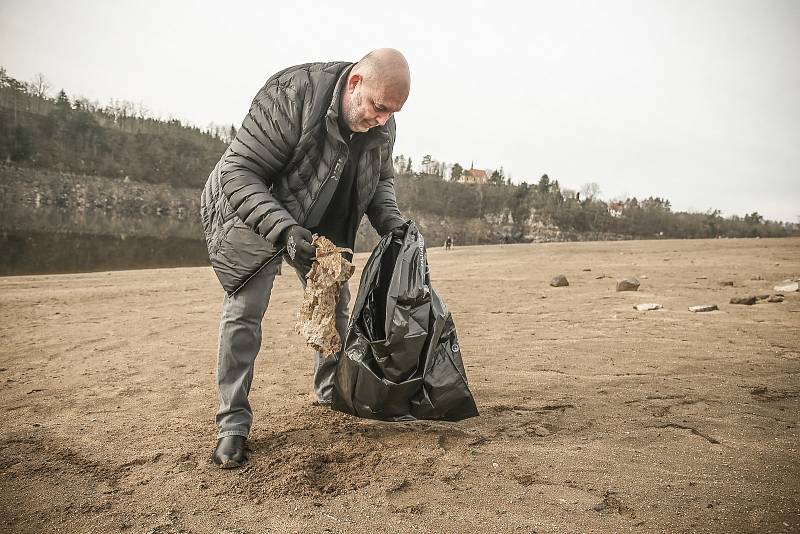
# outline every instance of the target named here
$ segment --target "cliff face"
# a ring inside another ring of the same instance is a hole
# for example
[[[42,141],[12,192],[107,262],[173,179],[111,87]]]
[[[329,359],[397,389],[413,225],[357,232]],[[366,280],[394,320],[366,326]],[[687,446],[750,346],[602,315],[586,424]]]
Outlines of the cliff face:
[[[0,247],[5,253],[0,256],[0,275],[53,273],[202,265],[208,263],[199,216],[199,190],[30,169],[0,166]]]
[[[7,232],[33,232],[126,237],[130,236],[166,238],[201,239],[203,235],[199,217],[199,190],[89,176],[83,176],[24,168],[0,166],[0,230]]]

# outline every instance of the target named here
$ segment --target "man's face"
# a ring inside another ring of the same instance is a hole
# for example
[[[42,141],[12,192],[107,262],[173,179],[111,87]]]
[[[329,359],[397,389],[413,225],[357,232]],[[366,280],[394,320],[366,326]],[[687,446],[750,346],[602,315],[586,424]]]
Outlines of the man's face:
[[[344,121],[353,132],[365,132],[374,127],[384,125],[394,113],[400,111],[407,96],[402,88],[394,89],[388,84],[377,81],[369,81],[358,75],[350,75],[342,99],[342,110]]]

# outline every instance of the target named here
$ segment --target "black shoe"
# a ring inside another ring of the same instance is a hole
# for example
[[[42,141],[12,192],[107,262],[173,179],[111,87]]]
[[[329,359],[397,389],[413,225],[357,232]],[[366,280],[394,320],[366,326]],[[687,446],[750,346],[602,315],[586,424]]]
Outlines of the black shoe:
[[[212,461],[223,469],[230,469],[240,467],[246,462],[248,458],[245,443],[247,437],[236,435],[219,438],[212,454]]]

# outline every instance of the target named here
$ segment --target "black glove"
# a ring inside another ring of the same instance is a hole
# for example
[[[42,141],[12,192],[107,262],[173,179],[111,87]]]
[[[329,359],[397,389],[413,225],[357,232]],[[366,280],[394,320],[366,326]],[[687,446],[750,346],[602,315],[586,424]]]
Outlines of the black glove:
[[[402,225],[396,227],[391,230],[393,237],[399,238],[401,239],[405,237],[405,230],[404,226],[406,225]]]
[[[291,261],[290,263],[305,277],[310,269],[312,262],[315,257],[315,248],[312,244],[312,235],[309,230],[299,225],[293,225],[284,231],[282,235],[283,241],[286,248],[286,252]]]

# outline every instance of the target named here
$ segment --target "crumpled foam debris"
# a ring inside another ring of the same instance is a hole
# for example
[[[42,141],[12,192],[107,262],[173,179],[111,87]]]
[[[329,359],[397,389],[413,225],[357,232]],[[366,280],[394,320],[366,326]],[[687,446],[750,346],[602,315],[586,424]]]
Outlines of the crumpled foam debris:
[[[315,260],[307,277],[307,282],[295,330],[305,339],[307,344],[327,357],[341,350],[342,341],[336,329],[336,309],[341,288],[354,273],[355,267],[342,256],[342,252],[352,253],[352,250],[335,246],[331,241],[323,236],[314,235],[312,244],[316,247]]]

